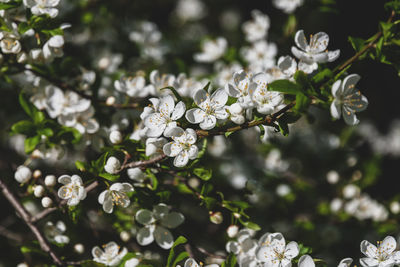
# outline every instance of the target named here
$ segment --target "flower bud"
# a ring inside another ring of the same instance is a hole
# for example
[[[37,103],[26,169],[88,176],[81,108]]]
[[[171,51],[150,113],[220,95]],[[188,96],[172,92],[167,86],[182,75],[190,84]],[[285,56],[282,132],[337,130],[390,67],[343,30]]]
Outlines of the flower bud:
[[[360,188],[357,186],[353,184],[347,184],[343,189],[343,196],[348,199],[356,197],[360,192]]]
[[[117,173],[120,168],[121,168],[121,164],[119,160],[115,157],[111,156],[113,157],[108,158],[108,159],[104,168],[107,173],[113,174]]]
[[[51,206],[53,202],[51,198],[47,197],[43,197],[41,201],[42,206],[45,208],[47,208]]]
[[[215,224],[221,224],[223,221],[223,216],[221,212],[211,212],[210,210],[210,221]]]
[[[130,168],[127,170],[127,174],[130,179],[137,181],[143,181],[146,177],[145,173],[142,172],[140,168],[136,167],[138,168]]]
[[[23,262],[24,263],[20,263],[16,266],[19,267],[29,267],[29,265],[27,263]]]
[[[42,197],[45,191],[44,187],[41,185],[37,185],[36,187],[35,185],[34,192],[34,196],[39,198]]]
[[[51,187],[55,185],[56,183],[56,177],[53,175],[47,175],[44,180],[45,185],[49,187]]]
[[[79,254],[83,254],[85,250],[84,245],[80,243],[78,243],[74,245],[74,248],[75,252]]]
[[[36,179],[40,178],[42,174],[42,172],[38,169],[34,171],[33,174],[33,178]]]
[[[109,138],[112,144],[118,144],[122,142],[122,135],[119,131],[115,130],[110,133]]]
[[[332,184],[336,184],[339,180],[339,175],[336,171],[332,170],[327,173],[326,178],[328,182],[328,183]]]
[[[116,98],[113,96],[109,96],[106,100],[106,104],[107,106],[111,106],[116,102]]]
[[[237,225],[230,225],[227,229],[227,235],[231,238],[235,237],[237,235],[239,228]]]
[[[243,110],[243,108],[239,105],[241,104],[235,103],[233,104],[229,107],[229,109],[230,113],[236,115],[241,114]]]
[[[15,179],[20,183],[22,183],[22,184],[27,182],[31,179],[32,175],[32,173],[30,169],[27,167],[22,165],[18,167],[14,175]]]
[[[400,203],[397,201],[393,201],[390,205],[390,209],[393,214],[398,214],[400,211]]]
[[[131,238],[130,234],[126,231],[122,231],[120,234],[120,237],[123,242],[125,242],[129,241],[130,237]]]

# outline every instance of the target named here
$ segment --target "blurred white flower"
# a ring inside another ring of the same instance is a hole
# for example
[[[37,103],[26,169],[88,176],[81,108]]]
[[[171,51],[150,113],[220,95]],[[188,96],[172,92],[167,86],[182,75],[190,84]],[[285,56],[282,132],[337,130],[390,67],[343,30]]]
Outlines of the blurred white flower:
[[[246,39],[249,42],[253,42],[261,40],[266,38],[268,30],[270,26],[270,21],[269,17],[265,14],[258,10],[254,10],[251,12],[253,20],[245,22],[242,26],[243,32],[245,33]]]
[[[110,242],[104,245],[103,246],[103,250],[97,246],[92,249],[93,261],[104,264],[104,265],[109,266],[116,266],[120,263],[122,259],[127,253],[127,249],[125,248],[124,247],[121,251],[119,246],[114,242]]]
[[[62,234],[66,231],[66,226],[63,221],[58,221],[55,225],[51,222],[49,221],[45,224],[44,229],[44,233],[46,237],[49,241],[58,243],[59,244],[65,244],[69,243],[70,240],[68,236]]]
[[[37,15],[42,15],[47,14],[51,17],[53,18],[57,16],[58,15],[58,11],[55,7],[59,4],[60,0],[23,0],[23,2],[26,7],[31,9],[32,14]]]
[[[202,62],[209,63],[213,62],[220,58],[225,54],[227,47],[227,41],[226,39],[222,37],[218,37],[217,39],[213,40],[206,40],[202,45],[202,51],[203,52],[194,54],[194,60],[198,62]]]
[[[273,3],[276,8],[280,9],[284,12],[288,14],[290,14],[294,12],[295,10],[296,9],[303,4],[304,0],[273,0]]]
[[[32,171],[27,167],[23,165],[22,165],[18,167],[14,175],[14,177],[18,182],[22,184],[27,182],[31,179],[32,175]]]

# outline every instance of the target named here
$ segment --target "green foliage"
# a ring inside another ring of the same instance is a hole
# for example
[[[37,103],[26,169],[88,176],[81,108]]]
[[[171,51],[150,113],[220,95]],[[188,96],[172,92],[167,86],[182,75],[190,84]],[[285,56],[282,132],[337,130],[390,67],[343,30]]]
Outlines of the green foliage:
[[[302,92],[302,87],[299,85],[288,80],[276,80],[269,84],[268,85],[268,90],[273,91],[281,92],[287,94],[291,94],[295,95]]]
[[[181,236],[179,236],[175,241],[172,246],[169,253],[166,267],[174,267],[177,261],[173,261],[175,257],[175,248],[180,245],[184,244],[188,241],[187,240],[185,237]],[[179,254],[176,258],[177,259],[182,260],[185,258],[181,255],[186,255],[184,254]]]

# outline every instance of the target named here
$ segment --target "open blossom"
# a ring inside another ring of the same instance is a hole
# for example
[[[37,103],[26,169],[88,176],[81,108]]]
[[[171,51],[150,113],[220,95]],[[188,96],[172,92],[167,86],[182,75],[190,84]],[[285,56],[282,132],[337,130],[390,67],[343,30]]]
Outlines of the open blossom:
[[[197,91],[193,97],[194,101],[199,108],[194,108],[187,111],[185,116],[187,120],[191,123],[196,124],[200,123],[200,128],[204,130],[209,130],[215,127],[217,119],[226,119],[228,116],[225,105],[228,100],[228,96],[226,92],[222,88],[216,90],[211,96],[203,89]]]
[[[144,77],[140,75],[138,75],[134,77],[126,77],[124,76],[114,82],[114,87],[115,87],[117,91],[124,93],[131,97],[144,97],[149,96],[150,92],[148,87],[146,87],[146,82]]]
[[[66,230],[66,226],[63,221],[59,221],[55,224],[53,224],[53,223],[49,221],[45,224],[44,229],[44,233],[46,237],[49,241],[54,242],[60,244],[66,244],[70,241],[69,237],[63,234]]]
[[[258,112],[262,114],[270,114],[274,112],[278,106],[283,103],[283,95],[279,92],[269,91],[267,88],[268,83],[272,82],[275,79],[266,73],[260,73],[255,75],[254,75],[252,80],[258,85],[254,92],[252,98],[256,106]]]
[[[234,73],[233,78],[234,84],[226,84],[225,89],[229,96],[239,99],[237,101],[244,109],[253,108],[255,103],[252,101],[252,96],[257,86],[258,85],[251,80],[251,76],[243,70]]]
[[[194,55],[194,60],[198,62],[207,62],[205,63],[213,62],[222,57],[226,51],[227,47],[227,41],[226,39],[222,37],[218,37],[217,39],[213,40],[208,40],[203,43],[202,48],[203,51]]]
[[[242,264],[242,262],[247,261],[251,258],[255,261],[255,254],[257,247],[257,242],[253,237],[255,233],[255,231],[248,229],[241,229],[238,233],[236,239],[236,240],[231,241],[227,242],[226,246],[226,250],[228,253],[232,253],[236,255],[239,264]]]
[[[153,101],[155,112],[147,116],[144,121],[145,126],[148,128],[147,135],[150,137],[160,137],[164,132],[164,135],[171,129],[177,125],[175,121],[182,117],[186,109],[185,104],[181,101],[175,105],[175,101],[171,95],[163,96],[159,101]]]
[[[63,184],[63,186],[59,188],[58,192],[58,196],[63,199],[67,199],[68,200],[67,204],[70,206],[74,206],[76,205],[82,200],[86,198],[86,191],[83,185],[82,180],[78,175],[73,175],[71,176],[67,175],[63,175],[58,178],[58,182]]]
[[[2,31],[0,31],[0,45],[1,51],[5,54],[18,54],[21,50],[20,36],[18,32],[18,27],[16,23],[12,23],[11,25],[12,29],[12,32]]]
[[[354,125],[359,123],[359,121],[354,113],[362,111],[366,109],[368,105],[368,101],[366,97],[361,94],[359,90],[355,88],[356,83],[360,80],[360,76],[356,74],[352,74],[347,76],[343,81],[339,80],[334,83],[332,87],[332,94],[334,98],[330,108],[331,114],[335,119],[339,119],[342,113],[345,122],[349,125]]]
[[[276,8],[280,9],[284,12],[288,14],[293,13],[295,10],[297,8],[303,4],[304,0],[273,0],[273,3]]]
[[[392,236],[388,236],[382,241],[378,243],[378,247],[365,240],[362,241],[360,247],[362,252],[366,257],[360,259],[360,264],[365,267],[389,267],[395,265],[395,260],[400,252],[394,252],[396,248],[396,240]]]
[[[64,53],[63,52],[62,48],[64,44],[64,37],[61,35],[56,35],[52,37],[44,44],[43,49],[43,55],[44,59],[48,62],[51,62],[54,58],[58,57],[62,57]]]
[[[184,222],[184,217],[181,213],[175,212],[170,212],[168,206],[162,203],[159,204],[154,206],[152,211],[146,209],[142,209],[137,212],[135,216],[136,221],[145,226],[138,230],[138,232],[136,237],[139,244],[143,246],[149,245],[155,240],[160,247],[164,249],[169,249],[172,247],[174,239],[171,233],[168,228],[172,229],[177,227]]]
[[[104,265],[109,266],[116,266],[120,263],[123,258],[127,253],[127,248],[123,248],[120,252],[120,246],[119,246],[114,242],[110,242],[105,245],[103,245],[103,249],[102,249],[97,246],[92,249],[93,261],[104,264]]]
[[[202,88],[206,85],[202,82],[196,80],[192,78],[188,78],[185,73],[180,73],[176,79],[175,79],[173,87],[176,89],[181,96],[192,97],[194,93],[199,89],[197,88]]]
[[[153,70],[150,74],[149,76],[150,84],[144,88],[150,93],[148,94],[157,95],[163,95],[168,94],[168,90],[161,91],[161,89],[169,86],[173,86],[176,79],[174,75],[170,74],[162,74],[157,70]]]
[[[275,66],[275,57],[277,53],[277,45],[273,43],[269,43],[263,39],[252,44],[251,47],[244,47],[240,50],[241,54],[245,60],[249,63],[249,69],[255,73],[264,71],[269,68]]]
[[[59,4],[60,0],[23,0],[24,5],[29,8],[31,9],[32,14],[37,15],[41,15],[48,14],[49,16],[53,18],[57,16],[58,15],[58,11],[55,7]]]
[[[113,211],[114,206],[120,206],[125,208],[130,204],[130,200],[126,193],[134,191],[134,190],[131,184],[127,183],[114,183],[106,190],[101,193],[98,198],[98,202],[103,205],[103,210],[107,213],[112,213]]]
[[[320,32],[310,36],[310,43],[308,43],[303,30],[299,30],[295,36],[295,42],[298,48],[294,47],[291,48],[292,53],[300,60],[298,68],[306,73],[311,73],[318,68],[318,63],[322,63],[331,62],[337,59],[340,54],[340,50],[331,51],[327,51],[329,41],[329,37],[326,33]]]
[[[261,247],[257,252],[257,259],[269,265],[267,266],[278,267],[290,267],[292,259],[296,257],[299,253],[299,248],[297,243],[293,241],[286,244],[285,239],[281,234],[276,234],[278,235],[273,236],[268,244]]]
[[[311,256],[307,255],[302,255],[304,256],[301,256],[298,262],[298,267],[315,267],[315,264]]]
[[[258,10],[254,10],[251,12],[253,20],[245,22],[242,27],[244,34],[245,32],[246,40],[249,42],[253,42],[258,41],[265,38],[267,36],[267,32],[270,26],[270,21],[269,17],[265,14]]]
[[[189,128],[185,130],[179,127],[175,127],[170,130],[167,137],[172,137],[173,141],[166,144],[163,147],[164,154],[170,157],[175,157],[173,164],[177,167],[182,167],[186,165],[190,159],[192,160],[196,158],[198,153],[198,149],[195,144],[197,140],[197,134],[193,129]]]
[[[346,258],[342,259],[338,265],[338,267],[350,267],[353,261],[353,259],[351,258]]]
[[[146,142],[145,155],[151,157],[149,156],[154,157],[164,154],[163,151],[163,146],[168,142],[166,138],[160,137],[158,138],[150,138],[146,139]]]

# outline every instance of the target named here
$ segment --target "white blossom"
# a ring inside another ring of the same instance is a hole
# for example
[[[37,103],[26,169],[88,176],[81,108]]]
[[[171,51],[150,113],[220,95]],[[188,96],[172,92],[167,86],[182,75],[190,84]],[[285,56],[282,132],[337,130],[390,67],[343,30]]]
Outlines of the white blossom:
[[[36,185],[34,188],[34,196],[39,198],[43,196],[45,192],[45,190],[43,186],[41,185]]]
[[[110,142],[113,144],[118,144],[122,142],[123,138],[121,132],[116,130],[115,130],[111,131],[111,132],[109,136]]]
[[[18,32],[18,27],[16,23],[11,23],[12,31],[10,32],[4,31],[0,31],[0,47],[3,53],[6,54],[16,54],[20,53],[21,49],[20,36]]]
[[[378,243],[378,247],[365,240],[361,241],[360,247],[361,251],[366,257],[360,259],[360,264],[365,267],[387,267],[394,266],[395,262],[393,258],[396,247],[396,240],[392,236],[388,236],[382,241]]]
[[[252,96],[253,101],[255,104],[258,112],[262,114],[271,114],[276,111],[277,107],[283,104],[283,94],[279,92],[271,91],[267,89],[268,84],[273,81],[273,77],[272,77],[266,73],[260,73],[253,76],[252,80],[257,84],[257,86]]]
[[[359,90],[355,88],[356,83],[360,80],[360,76],[356,74],[352,74],[347,76],[343,81],[339,80],[334,83],[332,87],[332,94],[334,99],[330,107],[331,114],[335,119],[339,119],[343,114],[344,121],[349,125],[354,125],[359,123],[359,121],[354,113],[362,111],[366,109],[368,105],[368,101],[366,97],[361,94]]]
[[[53,200],[50,198],[46,196],[47,197],[43,197],[41,200],[41,203],[44,208],[48,208],[49,207],[53,204]]]
[[[139,244],[143,246],[149,245],[155,240],[160,247],[164,249],[169,249],[172,247],[174,240],[172,235],[168,228],[171,229],[175,228],[182,224],[184,220],[184,216],[180,213],[176,212],[170,212],[168,206],[162,203],[154,206],[152,211],[146,209],[142,209],[137,212],[135,216],[136,221],[143,225],[144,225],[137,233],[136,237]]]
[[[311,256],[307,255],[302,255],[304,256],[301,256],[298,262],[298,267],[315,267],[315,264]]]
[[[114,206],[120,206],[124,208],[125,208],[130,204],[130,200],[126,193],[135,191],[131,184],[127,183],[114,183],[106,190],[101,193],[98,198],[98,202],[103,206],[103,210],[107,213],[112,213],[114,208]]]
[[[124,247],[121,251],[119,246],[114,242],[110,242],[104,245],[103,244],[103,249],[102,249],[97,246],[92,249],[93,261],[104,264],[104,265],[109,266],[116,266],[120,263],[122,259],[127,253],[127,249],[125,248]]]
[[[58,178],[58,182],[63,184],[64,185],[60,187],[58,191],[58,196],[62,199],[66,199],[68,200],[67,204],[70,206],[76,206],[80,201],[85,199],[86,197],[86,191],[83,185],[82,180],[78,175],[73,175],[71,176],[67,175],[63,175]]]
[[[327,51],[327,47],[329,42],[329,37],[326,33],[320,32],[310,36],[310,43],[308,43],[303,30],[299,30],[295,36],[295,42],[298,48],[294,47],[291,48],[292,53],[300,60],[298,68],[306,73],[311,73],[318,68],[318,63],[322,63],[331,62],[337,59],[340,54],[340,50],[331,51]]]
[[[26,7],[31,9],[32,14],[37,15],[42,15],[47,14],[51,17],[53,18],[57,16],[58,15],[58,11],[55,7],[59,4],[60,0],[23,0],[23,2]]]
[[[131,97],[144,97],[148,96],[151,92],[150,93],[149,87],[146,87],[146,82],[144,77],[140,75],[139,75],[132,77],[128,77],[124,76],[122,77],[118,80],[114,81],[114,87],[115,87],[117,91],[124,93]]]
[[[190,159],[192,160],[196,158],[198,153],[198,149],[195,144],[197,140],[197,134],[193,129],[189,128],[185,130],[179,127],[175,127],[170,130],[167,137],[172,137],[173,141],[166,144],[163,147],[164,154],[170,157],[175,157],[173,164],[177,167],[182,167],[186,165]]]
[[[270,26],[270,21],[269,17],[265,14],[258,10],[254,10],[251,12],[253,20],[245,22],[242,27],[244,34],[245,32],[246,40],[249,42],[253,42],[261,40],[266,38],[268,30]]]
[[[198,62],[203,62],[208,63],[213,62],[222,57],[226,51],[227,47],[227,41],[226,39],[222,37],[218,37],[217,39],[213,40],[206,40],[202,45],[202,52],[200,53],[196,53],[194,56],[194,60]]]
[[[251,47],[244,47],[239,51],[243,57],[249,64],[249,70],[255,73],[264,71],[271,67],[275,66],[275,57],[277,53],[277,45],[273,43],[269,43],[263,39],[252,44]]]
[[[49,241],[54,242],[60,244],[65,244],[69,243],[70,240],[68,236],[62,234],[66,231],[66,226],[64,222],[60,221],[58,221],[55,225],[51,222],[49,221],[45,224],[44,229],[44,233],[46,237]]]
[[[229,117],[230,120],[236,124],[242,124],[245,122],[245,118],[243,114],[244,113],[244,109],[242,107],[239,103],[233,103],[232,105],[228,107]]]
[[[229,96],[236,98],[238,103],[245,109],[250,109],[254,107],[254,103],[252,99],[252,96],[257,86],[257,84],[252,81],[252,75],[247,73],[243,70],[234,73],[233,78],[233,84],[226,84],[225,89]]]
[[[160,138],[150,138],[146,139],[146,142],[145,155],[151,157],[149,156],[154,157],[164,154],[163,151],[163,146],[168,142],[166,138],[162,137],[158,137]]]
[[[280,9],[284,12],[288,14],[290,14],[294,12],[295,10],[296,9],[303,4],[304,0],[273,0],[273,3],[276,8]]]
[[[345,258],[343,259],[342,259],[338,265],[338,267],[350,267],[352,262],[353,262],[353,259],[351,258]]]
[[[175,121],[183,116],[186,109],[185,104],[181,101],[176,104],[171,94],[163,97],[157,101],[153,101],[155,112],[147,116],[144,121],[145,126],[148,128],[147,135],[150,137],[158,137],[162,135],[162,134],[166,135],[168,131],[177,125]]]
[[[257,252],[257,259],[269,265],[267,266],[278,267],[290,267],[292,259],[296,257],[299,253],[299,248],[297,243],[293,241],[286,244],[285,238],[281,234],[277,234],[271,238],[269,244],[261,246]]]
[[[121,168],[121,164],[119,160],[115,157],[112,156],[108,158],[106,163],[104,167],[104,170],[108,173],[112,174],[116,174],[119,170]]]
[[[178,18],[183,21],[195,21],[200,19],[204,17],[206,13],[206,9],[204,3],[200,0],[179,0],[177,4],[175,12]]]
[[[228,100],[228,96],[226,92],[222,88],[216,90],[211,96],[203,89],[199,90],[194,94],[193,98],[195,103],[199,108],[194,108],[187,111],[185,116],[188,121],[193,124],[200,124],[200,128],[204,130],[209,130],[215,127],[217,119],[222,120],[226,119],[228,116],[225,105]]]
[[[27,167],[22,165],[18,167],[14,175],[14,177],[18,182],[22,184],[27,182],[31,179],[32,175],[32,171]]]
[[[64,44],[64,37],[61,35],[57,35],[53,36],[44,44],[43,49],[43,56],[46,61],[47,62],[51,62],[54,58],[58,57],[62,57],[64,54],[62,48]]]

